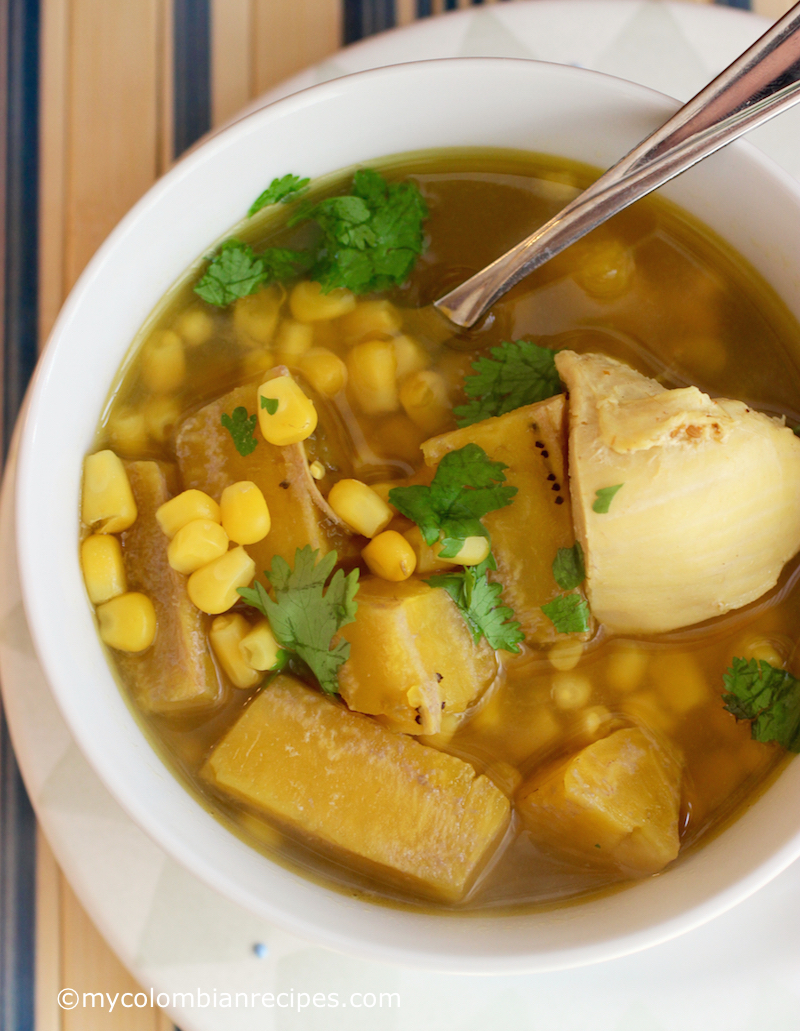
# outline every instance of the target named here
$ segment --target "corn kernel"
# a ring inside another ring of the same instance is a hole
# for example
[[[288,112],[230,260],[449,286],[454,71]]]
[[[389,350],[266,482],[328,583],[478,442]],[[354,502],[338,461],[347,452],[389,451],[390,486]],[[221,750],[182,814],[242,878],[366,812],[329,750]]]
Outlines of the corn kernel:
[[[292,290],[289,302],[293,317],[300,322],[313,322],[338,318],[352,311],[356,305],[355,295],[345,288],[334,289],[327,293],[323,293],[320,283],[309,281],[300,281]]]
[[[270,515],[264,495],[256,484],[250,481],[240,481],[226,487],[222,493],[220,503],[222,525],[229,538],[236,543],[242,545],[253,544],[264,539],[269,532],[271,525]]]
[[[777,641],[762,634],[750,633],[743,637],[737,647],[735,654],[740,655],[746,659],[755,659],[767,662],[778,668],[783,667],[786,660],[784,655],[778,650]]]
[[[470,352],[447,350],[440,358],[436,367],[446,383],[451,402],[463,399],[463,389],[465,377],[471,374],[474,357]]]
[[[659,698],[654,693],[639,691],[624,700],[620,707],[630,719],[650,730],[669,735],[674,729],[678,720],[675,715],[667,711]]]
[[[645,673],[648,661],[647,652],[633,644],[623,644],[616,647],[608,661],[607,670],[607,678],[611,687],[620,693],[629,693],[638,687],[641,683]]]
[[[128,652],[141,652],[151,645],[155,637],[157,624],[155,610],[151,601],[146,595],[135,592],[120,595],[98,606],[97,610],[100,638],[109,646],[115,649]]]
[[[227,552],[229,540],[225,529],[217,522],[205,519],[197,519],[188,523],[178,530],[170,542],[167,553],[170,566],[178,572],[187,575],[193,573]]]
[[[180,409],[178,404],[174,399],[167,396],[153,397],[144,408],[144,420],[150,437],[160,443],[166,442],[170,437],[180,418]]]
[[[385,337],[390,337],[399,332],[401,325],[401,317],[394,305],[387,300],[368,300],[358,302],[352,311],[342,317],[340,323],[341,332],[346,346],[351,346],[364,340]]]
[[[240,298],[235,302],[233,314],[233,323],[237,338],[242,345],[249,348],[269,345],[273,338],[278,321],[280,310],[286,291],[276,283],[268,288],[260,290],[257,293]]]
[[[255,670],[264,671],[272,669],[276,666],[280,646],[276,640],[267,619],[263,618],[256,623],[239,644],[240,651],[246,663]]]
[[[93,604],[100,604],[127,592],[127,582],[121,546],[117,537],[109,534],[96,534],[86,538],[81,545],[81,562],[84,579],[88,595]]]
[[[703,671],[693,655],[685,653],[678,653],[670,656],[670,663],[654,663],[650,675],[661,697],[669,709],[678,714],[683,714],[698,706],[708,698],[710,693]]]
[[[547,657],[552,665],[558,670],[564,672],[572,670],[577,664],[582,654],[584,647],[582,642],[578,640],[567,639],[558,642],[549,649]]]
[[[401,386],[400,399],[402,406],[409,418],[425,433],[434,434],[445,428],[451,419],[451,410],[446,382],[440,374],[432,370],[423,370],[410,374]]]
[[[312,323],[313,337],[313,346],[316,348],[323,348],[337,353],[341,343],[338,327],[338,322],[329,321],[317,321]]]
[[[365,414],[376,415],[395,411],[399,406],[399,401],[396,380],[397,358],[392,343],[388,341],[372,340],[355,345],[350,351],[347,358],[347,365],[350,391],[356,404]]]
[[[211,315],[201,309],[197,308],[188,310],[181,314],[174,325],[174,329],[188,346],[196,347],[205,343],[212,337],[214,329],[214,321]]]
[[[414,526],[403,534],[415,553],[416,559],[416,571],[419,575],[423,575],[448,569],[452,569],[452,563],[439,558],[437,548],[438,542],[431,547],[427,544],[418,526]]]
[[[276,359],[271,349],[267,347],[256,346],[242,354],[241,360],[242,376],[247,379],[259,376],[263,378],[263,374],[274,367],[276,363]]]
[[[383,531],[392,520],[394,513],[390,506],[380,498],[378,494],[361,481],[353,479],[342,479],[335,484],[328,495],[328,502],[335,513],[356,532],[371,539]]]
[[[207,494],[199,490],[191,489],[183,492],[161,505],[156,512],[156,518],[162,530],[171,539],[182,527],[195,520],[210,520],[217,523],[221,523],[221,514],[219,505]]]
[[[416,556],[412,547],[402,535],[393,530],[386,530],[377,535],[362,551],[362,557],[373,574],[387,581],[397,582],[405,580],[414,572],[416,565]]]
[[[562,710],[569,710],[581,708],[588,703],[592,690],[592,684],[588,677],[582,674],[571,672],[555,673],[552,683],[552,697],[557,707]]]
[[[190,599],[201,611],[214,615],[225,612],[240,599],[236,588],[249,586],[255,574],[255,563],[242,546],[233,549],[191,574],[187,583],[187,588]]]
[[[309,471],[311,475],[315,480],[322,480],[326,474],[326,469],[322,462],[315,460],[309,466]]]
[[[340,357],[328,349],[321,347],[313,347],[306,352],[299,361],[298,366],[302,373],[314,389],[326,397],[333,397],[345,387],[347,380],[347,367]]]
[[[113,451],[104,450],[86,457],[84,464],[82,503],[82,520],[97,533],[118,533],[130,527],[137,518],[137,509],[123,463]]]
[[[110,443],[116,451],[131,456],[139,454],[148,446],[148,430],[143,412],[125,406],[114,412],[109,420],[107,429]]]
[[[574,730],[577,736],[583,741],[592,741],[607,734],[612,721],[612,716],[610,712],[605,706],[597,705],[585,709],[580,715]]]
[[[591,296],[603,300],[610,300],[620,296],[628,289],[635,272],[635,262],[630,248],[615,239],[585,241],[582,250],[578,252],[579,264],[572,276],[580,287]]]
[[[447,558],[441,555],[441,544],[437,542],[432,547],[439,559],[451,565],[478,565],[488,557],[491,549],[491,544],[488,538],[480,536],[472,536],[465,539],[461,547],[454,556]]]
[[[186,366],[183,341],[173,330],[164,330],[156,333],[144,345],[141,356],[141,369],[142,379],[147,389],[154,393],[161,394],[170,394],[182,385],[186,372]]]
[[[282,446],[301,442],[311,435],[316,428],[318,417],[313,403],[291,377],[284,375],[268,380],[258,388],[258,409],[259,425],[264,438],[271,444]],[[277,400],[277,408],[273,406]]]
[[[213,621],[209,633],[209,638],[212,648],[224,671],[235,687],[242,689],[249,689],[261,682],[264,674],[247,664],[240,649],[240,642],[251,632],[251,626],[242,614],[234,613],[217,616]]]
[[[409,375],[427,369],[431,362],[430,357],[417,340],[407,335],[393,337],[392,342],[397,362],[396,374],[398,382],[402,383]]]
[[[297,364],[298,360],[311,348],[313,340],[313,328],[309,325],[289,319],[284,319],[279,326],[274,345],[280,362],[286,364]]]

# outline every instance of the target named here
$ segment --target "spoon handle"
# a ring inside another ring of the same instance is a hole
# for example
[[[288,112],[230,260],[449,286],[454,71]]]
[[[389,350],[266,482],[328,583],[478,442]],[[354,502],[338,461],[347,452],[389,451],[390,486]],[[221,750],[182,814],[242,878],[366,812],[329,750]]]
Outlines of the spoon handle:
[[[495,261],[435,302],[435,307],[457,325],[470,328],[494,302],[521,279],[624,208],[740,136],[800,101],[800,3],[796,5],[714,80],[550,220]]]

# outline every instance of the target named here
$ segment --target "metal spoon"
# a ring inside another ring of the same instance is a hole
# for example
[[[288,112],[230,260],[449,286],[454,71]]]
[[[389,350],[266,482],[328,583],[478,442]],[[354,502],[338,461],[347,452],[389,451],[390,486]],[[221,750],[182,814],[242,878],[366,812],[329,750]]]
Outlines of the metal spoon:
[[[458,326],[471,328],[492,304],[521,279],[618,212],[740,136],[800,101],[800,3],[797,4],[712,82],[543,226],[461,285],[434,302],[436,308]]]

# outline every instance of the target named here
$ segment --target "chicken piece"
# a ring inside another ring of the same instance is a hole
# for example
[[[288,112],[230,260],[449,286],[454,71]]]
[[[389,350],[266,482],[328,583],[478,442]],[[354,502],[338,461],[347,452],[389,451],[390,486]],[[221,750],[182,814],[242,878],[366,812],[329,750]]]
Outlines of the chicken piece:
[[[155,511],[171,497],[166,476],[173,470],[155,461],[126,462],[126,469],[138,510],[138,520],[121,536],[129,590],[142,592],[150,598],[156,610],[157,628],[154,644],[143,654],[116,653],[115,657],[126,683],[131,684],[138,704],[144,711],[168,715],[181,714],[214,704],[220,698],[221,686],[207,643],[207,618],[190,601],[186,588],[187,578],[171,568],[167,556],[168,539],[155,518]]]
[[[436,734],[440,731],[442,715],[462,713],[492,682],[499,671],[495,654],[483,637],[476,645],[463,617],[445,590],[431,587],[415,577],[398,583],[369,576],[361,581],[357,597],[358,608],[355,621],[341,629],[342,636],[351,643],[350,657],[339,670],[340,693],[351,709],[383,717],[392,728],[411,734]]]
[[[363,860],[414,890],[452,903],[461,899],[509,821],[510,804],[504,794],[469,764],[388,729],[290,677],[281,675],[257,696],[215,748],[201,774],[223,792],[282,822],[311,840]]]
[[[678,832],[681,768],[676,759],[646,737],[642,730],[630,727],[619,730],[587,746],[567,760],[543,772],[538,770],[519,790],[517,798],[518,809],[525,825],[540,845],[574,856],[599,867],[615,869],[629,877],[656,873],[677,856],[680,846]]]
[[[430,439],[422,445],[426,463],[435,466],[446,453],[474,443],[480,446],[492,460],[506,463],[506,482],[519,490],[511,504],[487,515],[482,521],[491,535],[492,549],[498,567],[492,578],[503,584],[503,601],[511,606],[529,641],[545,645],[567,637],[559,633],[540,608],[563,592],[553,577],[552,566],[559,548],[570,548],[574,543],[574,530],[565,467],[565,400],[562,394],[543,401]],[[571,635],[585,640],[590,633]]]
[[[176,451],[184,487],[202,490],[218,501],[224,488],[235,482],[249,480],[259,487],[267,502],[271,518],[271,529],[265,538],[247,549],[255,562],[258,575],[270,568],[274,555],[281,555],[293,566],[296,549],[309,545],[323,555],[335,548],[341,561],[352,560],[357,554],[351,531],[335,514],[322,496],[310,472],[304,443],[282,446],[267,443],[257,427],[254,434],[258,444],[248,456],[239,455],[230,432],[221,424],[221,416],[243,406],[251,416],[256,410],[257,390],[253,384],[239,387],[206,406],[184,421],[177,434]],[[287,370],[278,368],[276,375],[288,374]]]
[[[752,602],[775,585],[785,563],[800,550],[800,440],[779,420],[754,411],[738,400],[711,399],[694,387],[668,390],[620,362],[600,355],[561,351],[555,361],[569,393],[569,470],[576,533],[585,553],[588,595],[595,617],[616,632],[660,633],[697,623]]]

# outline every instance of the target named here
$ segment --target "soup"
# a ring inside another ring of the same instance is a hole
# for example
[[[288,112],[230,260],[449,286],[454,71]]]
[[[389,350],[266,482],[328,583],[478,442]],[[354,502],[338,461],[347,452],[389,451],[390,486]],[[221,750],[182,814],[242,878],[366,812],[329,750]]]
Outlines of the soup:
[[[175,287],[144,330],[111,394],[85,474],[82,558],[87,586],[123,689],[166,762],[218,817],[254,847],[338,888],[396,904],[484,909],[554,904],[658,873],[725,824],[767,783],[795,739],[792,662],[800,611],[795,572],[800,533],[790,503],[800,476],[800,440],[763,412],[796,421],[798,326],[756,273],[705,229],[660,199],[642,201],[518,284],[473,331],[454,330],[428,305],[547,219],[596,176],[593,170],[557,159],[509,152],[461,151],[413,156],[367,174],[334,177],[309,191],[293,176],[275,183],[232,242]]]

